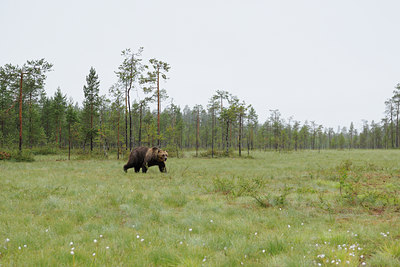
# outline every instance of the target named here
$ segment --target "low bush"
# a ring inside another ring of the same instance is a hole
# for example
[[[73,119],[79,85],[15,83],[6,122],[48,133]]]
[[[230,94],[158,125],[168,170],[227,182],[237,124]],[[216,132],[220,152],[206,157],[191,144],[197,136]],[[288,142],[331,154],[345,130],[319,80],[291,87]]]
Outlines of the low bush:
[[[4,152],[0,151],[0,160],[7,160],[11,159],[11,154],[7,152]]]
[[[57,152],[56,148],[50,147],[38,147],[40,148],[35,148],[31,150],[34,155],[53,155],[57,154]]]
[[[233,151],[231,150],[228,151],[230,152],[222,151],[218,151],[214,150],[214,157],[232,157],[233,155]],[[200,157],[203,157],[208,158],[212,157],[212,150],[206,150],[208,151],[201,152],[199,153]]]
[[[179,150],[179,148],[172,146],[168,146],[164,148],[160,148],[167,151],[168,153],[168,157],[175,158],[173,157],[179,158],[183,158],[184,156],[184,154],[182,150]]]
[[[35,160],[32,152],[28,150],[23,150],[22,152],[20,151],[15,151],[11,152],[11,160],[15,160],[17,162],[32,162]]]

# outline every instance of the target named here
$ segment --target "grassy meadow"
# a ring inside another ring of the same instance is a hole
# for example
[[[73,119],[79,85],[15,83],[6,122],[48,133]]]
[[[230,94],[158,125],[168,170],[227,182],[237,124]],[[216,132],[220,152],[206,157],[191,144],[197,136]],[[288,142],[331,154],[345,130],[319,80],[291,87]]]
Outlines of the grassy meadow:
[[[353,150],[349,151],[310,151],[285,153],[269,152],[252,152],[252,158],[196,158],[188,152],[184,158],[169,158],[167,162],[168,174],[160,173],[157,167],[151,167],[147,174],[135,173],[131,168],[126,175],[122,170],[125,160],[107,159],[81,160],[77,158],[67,162],[65,155],[36,156],[34,162],[21,163],[0,160],[0,266],[250,266],[400,266],[400,150]]]

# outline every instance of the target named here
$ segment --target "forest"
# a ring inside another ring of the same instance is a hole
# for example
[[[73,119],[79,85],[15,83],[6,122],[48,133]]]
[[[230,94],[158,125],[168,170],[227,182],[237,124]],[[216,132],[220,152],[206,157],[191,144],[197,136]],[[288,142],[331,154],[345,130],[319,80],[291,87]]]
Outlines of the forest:
[[[202,153],[209,156],[229,154],[237,151],[248,154],[253,150],[274,150],[278,151],[336,149],[385,149],[398,148],[400,139],[399,127],[400,99],[400,83],[396,86],[392,97],[385,102],[385,117],[380,121],[363,121],[362,129],[356,129],[352,123],[347,127],[329,128],[319,124],[312,120],[301,122],[292,117],[284,119],[278,110],[270,110],[267,121],[260,122],[256,111],[251,104],[244,101],[224,90],[218,90],[201,104],[192,107],[175,105],[165,89],[160,89],[160,83],[168,79],[169,64],[156,59],[151,59],[145,64],[141,56],[143,48],[136,50],[126,49],[121,52],[121,64],[115,72],[117,82],[108,91],[108,95],[100,95],[99,91],[101,78],[92,66],[83,85],[84,100],[81,106],[59,88],[52,96],[47,94],[45,89],[46,73],[53,70],[53,65],[44,59],[28,61],[22,66],[7,64],[0,67],[0,149],[7,149],[45,147],[79,150],[89,153],[95,151],[107,153],[111,150],[119,154],[140,145],[164,147],[177,157],[184,150],[207,151]],[[137,91],[145,96],[139,100]]]

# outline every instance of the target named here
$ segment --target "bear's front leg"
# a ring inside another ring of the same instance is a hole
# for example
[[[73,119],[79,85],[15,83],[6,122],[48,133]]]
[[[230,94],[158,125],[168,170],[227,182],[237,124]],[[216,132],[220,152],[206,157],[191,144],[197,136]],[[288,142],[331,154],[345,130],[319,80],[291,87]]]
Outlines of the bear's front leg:
[[[164,163],[160,164],[159,163],[159,168],[160,172],[165,172],[166,173],[167,171],[166,167]]]

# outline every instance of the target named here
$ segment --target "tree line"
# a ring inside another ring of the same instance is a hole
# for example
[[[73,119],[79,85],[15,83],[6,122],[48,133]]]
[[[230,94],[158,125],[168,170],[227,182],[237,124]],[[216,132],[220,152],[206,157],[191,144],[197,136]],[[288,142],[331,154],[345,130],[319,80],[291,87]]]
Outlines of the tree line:
[[[348,127],[328,128],[313,121],[300,122],[292,118],[284,119],[278,110],[269,110],[267,121],[259,122],[257,113],[251,105],[226,91],[218,90],[209,97],[207,104],[181,107],[170,101],[166,90],[159,87],[160,83],[168,79],[169,64],[154,58],[144,63],[142,57],[143,47],[135,51],[126,48],[121,54],[121,64],[115,72],[117,82],[110,87],[107,95],[99,95],[100,79],[93,66],[89,71],[83,86],[84,98],[82,105],[77,104],[58,87],[53,96],[48,96],[44,90],[47,71],[52,71],[53,65],[44,59],[28,61],[22,66],[7,64],[0,67],[0,148],[30,148],[40,146],[49,146],[61,148],[72,148],[90,152],[96,150],[106,153],[111,150],[116,150],[119,154],[138,146],[160,146],[177,155],[183,150],[195,150],[197,156],[200,151],[207,150],[209,155],[226,154],[236,151],[241,155],[256,149],[282,151],[313,149],[382,149],[399,148],[400,142],[400,85],[396,86],[392,97],[385,102],[385,116],[380,122],[364,121],[361,130],[356,129],[352,122]],[[144,96],[139,99],[138,95],[132,92],[139,92]]]

